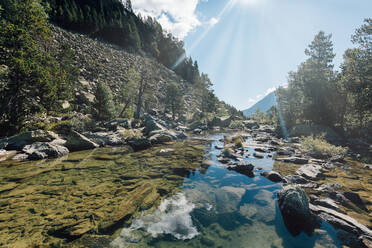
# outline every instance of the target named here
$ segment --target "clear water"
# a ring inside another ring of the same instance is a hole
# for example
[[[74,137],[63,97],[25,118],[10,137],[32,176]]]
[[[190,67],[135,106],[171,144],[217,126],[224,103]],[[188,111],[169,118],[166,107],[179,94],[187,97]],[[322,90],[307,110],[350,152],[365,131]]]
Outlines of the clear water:
[[[212,141],[210,146],[206,151],[206,158],[211,160],[215,163],[207,168],[201,169],[186,179],[180,192],[168,199],[163,200],[158,209],[151,213],[145,213],[140,217],[134,220],[131,227],[123,229],[119,237],[113,241],[112,246],[117,247],[240,247],[264,248],[269,247],[342,247],[337,238],[337,231],[330,225],[324,222],[320,228],[315,230],[311,236],[302,233],[294,238],[286,229],[276,200],[276,193],[282,188],[280,184],[272,182],[261,176],[259,172],[272,170],[273,162],[271,158],[258,159],[251,157],[243,157],[255,165],[255,169],[253,178],[228,170],[217,160],[217,156],[221,151],[213,147],[224,144],[217,140],[223,138],[223,134],[215,134],[210,137]],[[249,154],[253,154],[253,149],[249,148]]]

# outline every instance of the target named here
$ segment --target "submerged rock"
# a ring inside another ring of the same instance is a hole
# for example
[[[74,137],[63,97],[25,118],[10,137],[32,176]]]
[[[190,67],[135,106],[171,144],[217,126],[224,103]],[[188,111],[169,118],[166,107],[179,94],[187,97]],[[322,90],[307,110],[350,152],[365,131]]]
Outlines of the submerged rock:
[[[284,222],[290,233],[295,236],[299,234],[303,231],[309,235],[311,234],[313,230],[316,225],[316,221],[315,217],[311,213],[309,207],[309,203],[305,193],[303,189],[297,186],[293,185],[289,185],[283,187],[281,191],[278,194],[278,199],[279,207],[283,217]]]
[[[140,139],[136,139],[128,142],[129,145],[136,151],[144,150],[149,148],[151,147],[151,143],[150,140],[146,139],[147,138],[144,138]]]

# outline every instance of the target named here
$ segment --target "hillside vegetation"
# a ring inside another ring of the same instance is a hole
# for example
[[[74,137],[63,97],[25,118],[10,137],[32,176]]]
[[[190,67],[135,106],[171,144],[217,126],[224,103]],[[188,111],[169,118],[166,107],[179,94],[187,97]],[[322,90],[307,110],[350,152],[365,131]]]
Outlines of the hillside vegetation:
[[[355,33],[352,37],[352,41],[355,47],[347,50],[344,54],[344,60],[340,71],[334,70],[333,60],[335,56],[333,49],[332,36],[328,35],[323,32],[319,32],[305,51],[308,58],[305,62],[301,63],[296,71],[290,72],[288,76],[288,86],[279,88],[276,93],[278,99],[280,112],[283,119],[283,124],[289,129],[299,124],[316,125],[330,127],[336,130],[338,133],[347,137],[359,137],[371,139],[372,125],[372,19],[366,19],[363,25],[357,29]]]
[[[27,0],[21,2],[13,0],[5,0],[0,3],[1,20],[0,25],[0,116],[1,136],[14,134],[18,132],[44,127],[43,123],[35,123],[35,119],[42,120],[46,116],[64,117],[69,116],[76,116],[76,112],[84,114],[98,121],[108,121],[116,117],[138,118],[145,112],[155,110],[163,114],[169,114],[175,121],[198,120],[216,115],[239,114],[236,109],[218,100],[211,88],[212,84],[207,75],[199,72],[197,62],[185,57],[183,42],[164,32],[159,24],[152,18],[143,19],[133,13],[130,2],[122,3],[116,0],[104,1],[76,1],[72,0],[52,1]],[[75,33],[70,31],[77,31],[84,34]],[[56,24],[66,29],[61,29]]]

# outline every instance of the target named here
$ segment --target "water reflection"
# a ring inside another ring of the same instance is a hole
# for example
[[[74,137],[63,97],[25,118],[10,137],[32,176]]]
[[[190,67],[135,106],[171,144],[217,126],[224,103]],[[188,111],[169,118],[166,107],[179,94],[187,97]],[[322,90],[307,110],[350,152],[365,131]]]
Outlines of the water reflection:
[[[135,220],[130,229],[124,229],[120,237],[112,243],[118,247],[246,247],[255,247],[259,248],[266,247],[342,247],[336,238],[337,233],[331,226],[325,223],[310,236],[303,233],[295,237],[290,234],[286,228],[276,200],[276,195],[282,185],[274,183],[259,175],[261,171],[272,171],[273,160],[266,157],[260,160],[246,155],[244,159],[254,164],[256,168],[260,167],[262,170],[255,169],[253,178],[226,169],[224,165],[218,162],[217,157],[221,151],[214,147],[224,145],[219,140],[223,138],[223,134],[215,134],[205,156],[210,162],[205,163],[200,170],[186,178],[182,187],[183,192],[168,200],[164,200],[160,208],[151,215],[145,215]],[[251,155],[254,149],[248,149]],[[167,207],[171,208],[167,211]]]

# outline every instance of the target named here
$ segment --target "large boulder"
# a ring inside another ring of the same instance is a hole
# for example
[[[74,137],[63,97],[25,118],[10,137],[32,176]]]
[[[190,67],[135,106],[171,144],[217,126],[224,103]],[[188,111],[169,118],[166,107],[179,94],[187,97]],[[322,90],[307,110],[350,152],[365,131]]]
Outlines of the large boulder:
[[[160,124],[158,122],[155,118],[148,114],[145,114],[143,119],[144,131],[145,134],[148,134],[153,131],[160,130],[164,130],[164,127]]]
[[[248,175],[246,176],[252,177],[254,176],[253,172],[254,168],[254,165],[246,161],[240,161],[238,162],[233,164],[229,164],[228,170],[233,170],[241,174]]]
[[[259,125],[257,121],[253,120],[246,120],[244,121],[243,122],[243,123],[247,129],[255,129],[259,128]]]
[[[106,123],[105,122],[105,127],[109,129],[110,130],[115,131],[119,128],[131,129],[132,127],[132,122],[131,120],[123,119],[115,119],[110,121]]]
[[[49,158],[53,158],[62,156],[66,155],[70,152],[69,151],[66,147],[55,144],[43,142],[36,142],[30,145],[26,145],[23,149],[23,152],[27,154],[28,154],[28,159],[35,160]]]
[[[232,120],[233,119],[229,116],[225,116],[223,117],[214,117],[212,121],[208,124],[211,127],[216,127],[216,126],[225,128],[229,127],[230,124]]]
[[[282,182],[283,180],[282,176],[277,172],[273,171],[269,171],[271,172],[262,172],[261,175],[273,182]]]
[[[299,175],[308,179],[314,180],[318,180],[322,174],[322,170],[323,171],[321,166],[316,164],[307,164],[302,166],[295,172]]]
[[[69,135],[64,136],[64,138],[66,141],[67,142],[63,145],[68,148],[68,150],[72,152],[75,151],[87,150],[97,148],[100,146],[83,135],[75,131],[73,131],[68,134]]]
[[[19,135],[14,136],[0,140],[0,149],[11,150],[18,150],[18,151],[22,150],[24,146],[29,145],[35,142],[49,142],[53,140],[58,138],[58,135],[50,131],[38,130],[34,131],[32,131],[23,133]]]
[[[303,231],[310,236],[313,230],[316,225],[316,219],[310,211],[308,199],[303,189],[297,186],[293,185],[289,185],[283,187],[281,191],[278,194],[278,199],[279,207],[283,217],[284,222],[287,228],[292,235],[296,236]]]
[[[101,146],[107,146],[105,145],[113,146],[117,146],[124,145],[126,142],[126,138],[121,133],[117,132],[93,132],[95,133],[90,132],[87,132],[83,133],[83,135],[88,138],[95,143]]]
[[[170,135],[165,133],[158,133],[160,134],[156,134],[150,137],[149,140],[151,143],[152,144],[162,144],[167,142],[171,142],[174,138]]]

